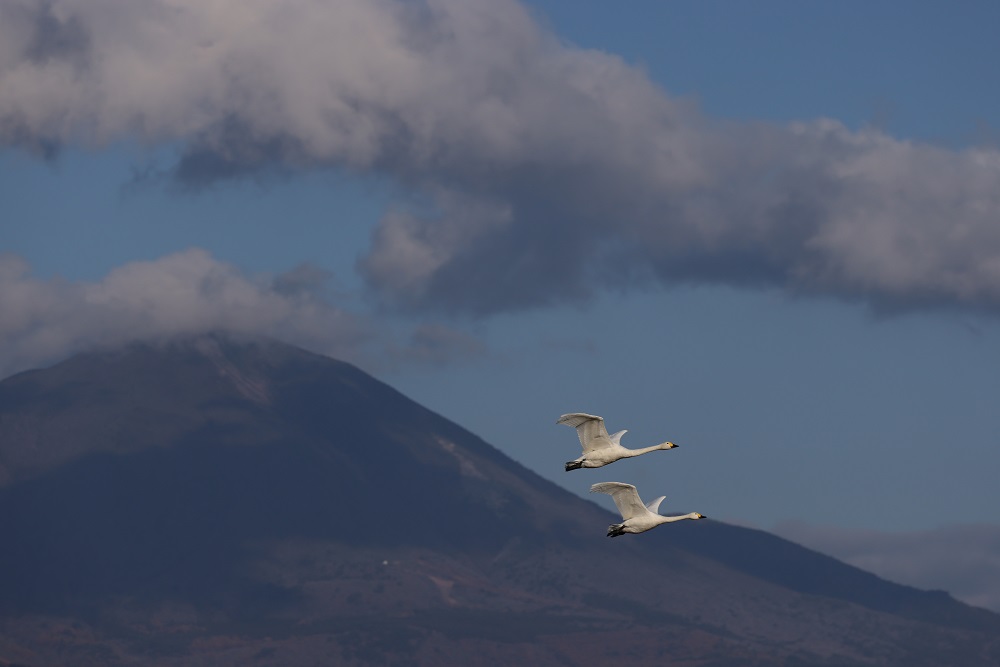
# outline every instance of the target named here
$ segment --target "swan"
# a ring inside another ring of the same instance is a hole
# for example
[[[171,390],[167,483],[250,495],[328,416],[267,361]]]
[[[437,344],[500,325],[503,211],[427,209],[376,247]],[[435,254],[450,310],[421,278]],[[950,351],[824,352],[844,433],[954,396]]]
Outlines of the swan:
[[[670,449],[679,446],[671,442],[664,442],[654,446],[632,450],[621,446],[620,439],[628,430],[623,430],[609,436],[602,417],[583,413],[571,413],[563,415],[557,420],[557,424],[563,424],[576,428],[583,451],[582,457],[565,463],[565,470],[569,471],[581,468],[594,468],[603,466],[624,458],[635,457],[652,451]]]
[[[616,537],[626,533],[639,533],[647,531],[659,525],[686,519],[702,519],[706,516],[696,512],[678,516],[663,516],[658,514],[658,509],[665,496],[660,496],[644,505],[639,496],[635,486],[619,482],[605,482],[591,485],[591,491],[611,495],[624,520],[622,523],[609,525],[607,537]]]

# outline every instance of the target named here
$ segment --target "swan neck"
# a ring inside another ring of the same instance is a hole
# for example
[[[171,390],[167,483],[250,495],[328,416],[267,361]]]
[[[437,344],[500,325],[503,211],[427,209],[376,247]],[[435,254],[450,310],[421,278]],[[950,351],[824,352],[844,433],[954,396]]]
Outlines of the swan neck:
[[[627,451],[629,452],[627,456],[632,457],[637,456],[654,451],[660,450],[662,446],[658,445],[637,449]]]

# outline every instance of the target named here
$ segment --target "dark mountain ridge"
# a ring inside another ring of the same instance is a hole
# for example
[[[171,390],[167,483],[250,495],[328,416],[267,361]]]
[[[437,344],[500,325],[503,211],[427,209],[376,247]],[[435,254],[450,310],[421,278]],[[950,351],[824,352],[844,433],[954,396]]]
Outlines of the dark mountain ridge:
[[[416,664],[433,663],[502,664],[526,657],[537,665],[620,659],[636,664],[849,664],[866,665],[997,664],[1000,660],[1000,616],[959,603],[946,595],[894,584],[766,533],[709,521],[685,522],[629,540],[606,540],[602,534],[613,515],[528,471],[477,437],[349,365],[273,341],[243,341],[216,335],[75,356],[48,369],[22,373],[0,382],[0,532],[7,546],[0,551],[0,663],[47,664],[240,664],[255,656],[259,664]]]

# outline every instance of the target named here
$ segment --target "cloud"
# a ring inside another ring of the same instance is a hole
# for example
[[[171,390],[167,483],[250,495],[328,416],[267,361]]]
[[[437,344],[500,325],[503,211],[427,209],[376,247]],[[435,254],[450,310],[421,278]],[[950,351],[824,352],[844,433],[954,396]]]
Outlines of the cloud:
[[[153,260],[132,262],[116,268],[97,282],[71,282],[58,278],[43,281],[32,276],[28,262],[13,254],[0,254],[0,302],[4,305],[0,324],[0,376],[58,361],[76,352],[139,340],[155,340],[220,331],[255,337],[273,337],[377,371],[392,370],[404,365],[442,365],[479,358],[489,354],[485,343],[471,335],[435,322],[417,322],[409,329],[336,306],[330,272],[305,263],[278,275],[248,274],[196,247]]]
[[[454,363],[466,362],[488,356],[489,352],[485,343],[481,340],[469,334],[438,323],[424,323],[417,326],[412,332],[406,345],[389,351],[392,359],[404,363],[412,363],[436,366],[444,366]]]
[[[16,255],[0,255],[0,300],[4,305],[0,326],[0,375],[61,359],[71,353],[92,347],[118,344],[138,339],[150,339],[220,330],[253,335],[270,335],[336,356],[357,360],[363,353],[363,346],[375,338],[366,320],[336,307],[318,295],[318,271],[306,265],[276,276],[247,276],[235,267],[215,259],[202,249],[191,249],[151,261],[133,262],[115,269],[98,282],[73,283],[58,279],[44,281],[31,277],[28,264]]]
[[[271,283],[271,288],[277,293],[287,297],[323,295],[327,285],[333,276],[332,272],[326,270],[307,263],[305,263],[276,276]]]
[[[512,0],[135,0],[13,0],[0,5],[0,143],[50,155],[66,144],[97,148],[121,139],[181,147],[171,174],[176,183],[192,188],[250,175],[311,169],[345,169],[389,178],[409,194],[381,220],[358,267],[372,289],[398,308],[482,315],[587,299],[598,288],[699,283],[778,287],[794,293],[858,300],[883,309],[956,306],[997,312],[1000,305],[1000,151],[980,148],[957,151],[893,138],[874,128],[853,131],[830,119],[779,125],[712,121],[690,102],[670,96],[617,56],[568,46],[541,27],[528,10]]]
[[[776,526],[772,532],[811,548],[828,554],[887,579],[925,589],[945,590],[964,602],[1000,612],[1000,525],[957,525],[923,531],[896,533],[813,526],[798,522],[785,522]]]

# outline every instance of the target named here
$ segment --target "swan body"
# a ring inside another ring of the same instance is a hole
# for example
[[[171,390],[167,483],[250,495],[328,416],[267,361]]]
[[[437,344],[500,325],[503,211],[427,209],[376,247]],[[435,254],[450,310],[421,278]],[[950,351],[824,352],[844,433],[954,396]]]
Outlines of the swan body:
[[[566,462],[565,467],[566,471],[582,468],[598,468],[624,458],[634,457],[653,451],[674,448],[678,446],[671,442],[665,442],[649,447],[634,450],[623,447],[620,443],[621,438],[628,430],[621,430],[609,436],[602,417],[583,413],[571,413],[563,415],[557,420],[557,424],[564,424],[575,428],[583,449],[583,455],[575,460]]]
[[[647,531],[659,525],[687,519],[702,519],[706,517],[702,514],[695,512],[679,516],[663,516],[658,514],[658,509],[665,496],[661,496],[646,504],[642,503],[635,486],[619,482],[605,482],[592,485],[590,491],[611,495],[623,519],[622,523],[609,525],[607,537],[616,537],[626,533],[639,533]]]

